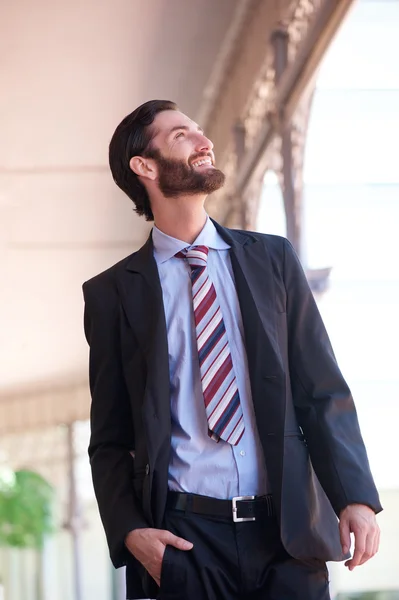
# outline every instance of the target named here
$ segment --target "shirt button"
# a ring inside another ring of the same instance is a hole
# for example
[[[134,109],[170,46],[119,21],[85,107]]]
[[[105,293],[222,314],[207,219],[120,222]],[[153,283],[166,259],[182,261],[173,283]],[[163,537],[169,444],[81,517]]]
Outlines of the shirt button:
[[[240,453],[241,456],[245,456],[245,454],[246,454],[244,450],[241,450]]]
[[[150,470],[150,467],[148,463],[145,468],[145,472],[147,476],[148,475]]]

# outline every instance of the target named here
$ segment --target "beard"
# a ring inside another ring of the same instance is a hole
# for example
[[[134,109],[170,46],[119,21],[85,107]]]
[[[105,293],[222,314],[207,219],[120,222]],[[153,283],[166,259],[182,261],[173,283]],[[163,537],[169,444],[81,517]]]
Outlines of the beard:
[[[213,168],[206,169],[204,172],[199,172],[185,162],[180,160],[168,159],[162,156],[158,149],[152,151],[152,157],[156,160],[158,168],[159,174],[158,182],[160,190],[165,197],[175,197],[186,194],[186,195],[209,194],[219,189],[224,185],[225,179],[224,173],[220,170]]]

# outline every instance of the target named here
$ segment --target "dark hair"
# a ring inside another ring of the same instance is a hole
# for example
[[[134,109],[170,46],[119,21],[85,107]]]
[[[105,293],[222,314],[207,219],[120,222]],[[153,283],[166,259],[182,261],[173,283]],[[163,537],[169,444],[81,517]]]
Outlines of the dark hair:
[[[179,110],[174,102],[165,100],[154,100],[144,103],[123,119],[114,132],[109,147],[109,163],[114,181],[128,196],[135,203],[135,210],[140,216],[144,215],[147,221],[153,221],[154,217],[151,209],[149,197],[147,191],[137,175],[131,169],[129,163],[133,156],[151,156],[151,144],[153,133],[150,126],[158,113],[168,110]]]

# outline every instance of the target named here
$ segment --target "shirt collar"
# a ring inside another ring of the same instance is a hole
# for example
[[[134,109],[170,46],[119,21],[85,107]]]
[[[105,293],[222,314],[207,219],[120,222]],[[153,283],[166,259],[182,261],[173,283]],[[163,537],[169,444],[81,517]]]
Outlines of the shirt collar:
[[[154,258],[158,264],[165,262],[171,258],[177,253],[185,248],[190,247],[186,242],[169,236],[161,231],[154,225],[152,232],[152,237],[154,248]],[[216,229],[210,218],[208,216],[205,225],[191,246],[203,245],[216,250],[226,250],[231,247],[224,241]]]

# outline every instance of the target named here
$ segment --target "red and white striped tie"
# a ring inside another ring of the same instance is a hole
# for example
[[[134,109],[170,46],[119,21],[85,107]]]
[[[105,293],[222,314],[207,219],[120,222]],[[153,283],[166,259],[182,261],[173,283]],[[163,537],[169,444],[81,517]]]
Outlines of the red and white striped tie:
[[[220,438],[233,445],[237,445],[243,434],[245,429],[240,399],[225,327],[221,311],[214,286],[208,274],[207,263],[209,249],[205,246],[196,246],[175,254],[179,258],[186,258],[191,268],[191,276],[194,316],[202,386],[210,437],[216,441]]]

